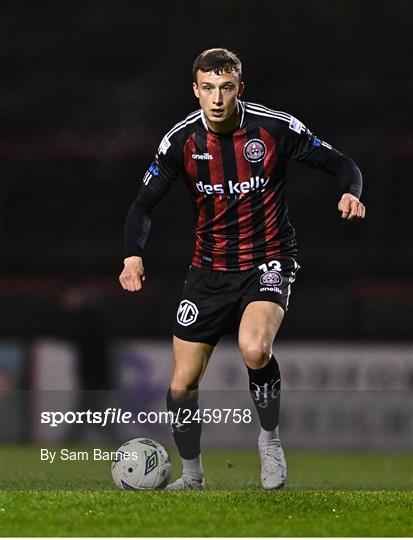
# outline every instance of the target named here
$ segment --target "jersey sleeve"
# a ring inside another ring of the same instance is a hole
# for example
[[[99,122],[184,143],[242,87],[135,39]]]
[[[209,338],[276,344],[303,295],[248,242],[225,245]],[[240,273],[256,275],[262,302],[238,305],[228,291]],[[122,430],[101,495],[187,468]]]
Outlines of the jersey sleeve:
[[[130,208],[126,219],[124,231],[124,254],[125,258],[132,256],[141,256],[143,248],[149,233],[151,225],[153,211],[162,198],[164,197],[181,173],[183,164],[183,148],[179,137],[170,138],[166,135],[162,140],[154,159],[143,177],[141,185],[137,196]]]
[[[324,141],[320,139],[297,119],[291,116],[289,122],[282,122],[280,142],[281,140],[281,151],[285,157],[296,160],[312,167],[316,168],[333,175],[338,178],[343,193],[350,193],[359,198],[362,190],[362,175],[356,163],[349,157],[343,154]]]

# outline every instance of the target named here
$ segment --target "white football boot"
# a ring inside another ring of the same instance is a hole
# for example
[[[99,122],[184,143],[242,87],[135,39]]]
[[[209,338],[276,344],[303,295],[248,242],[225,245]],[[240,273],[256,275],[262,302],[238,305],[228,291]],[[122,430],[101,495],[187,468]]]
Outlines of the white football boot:
[[[200,480],[190,477],[184,473],[182,476],[172,483],[168,485],[165,489],[168,490],[173,491],[194,490],[198,490],[203,491],[205,488],[205,483],[204,479]]]
[[[258,446],[261,463],[261,484],[264,490],[274,490],[281,489],[284,485],[287,478],[287,466],[283,450],[279,439],[275,439],[264,443],[259,442],[259,446]]]

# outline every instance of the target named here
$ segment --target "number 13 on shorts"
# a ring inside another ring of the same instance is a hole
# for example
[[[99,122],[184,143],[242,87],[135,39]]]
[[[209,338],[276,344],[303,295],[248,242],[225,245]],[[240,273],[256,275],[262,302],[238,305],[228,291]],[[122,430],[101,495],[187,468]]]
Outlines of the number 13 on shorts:
[[[258,266],[258,268],[264,272],[264,273],[272,270],[279,271],[281,271],[282,270],[280,261],[275,260],[273,260],[267,263],[264,263]]]

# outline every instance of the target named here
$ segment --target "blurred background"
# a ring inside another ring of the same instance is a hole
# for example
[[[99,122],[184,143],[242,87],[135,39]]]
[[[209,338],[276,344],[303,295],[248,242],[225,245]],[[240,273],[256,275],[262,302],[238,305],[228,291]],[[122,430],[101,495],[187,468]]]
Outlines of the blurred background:
[[[411,221],[413,141],[411,126],[413,83],[411,39],[413,6],[409,0],[382,1],[328,0],[160,2],[95,1],[74,2],[2,2],[0,22],[2,81],[0,92],[0,330],[3,439],[9,442],[39,440],[48,435],[39,429],[37,411],[42,408],[44,391],[70,392],[69,402],[85,408],[98,401],[73,395],[80,391],[128,390],[135,408],[137,394],[145,404],[150,394],[161,407],[169,375],[171,329],[193,245],[193,210],[184,186],[179,181],[157,209],[144,257],[147,279],[140,295],[125,294],[116,281],[122,267],[122,236],[125,216],[163,134],[198,106],[192,92],[191,66],[196,56],[206,48],[224,46],[238,53],[244,63],[245,99],[294,114],[318,135],[359,163],[365,184],[362,198],[367,208],[367,220],[359,225],[342,223],[336,209],[340,193],[335,178],[291,162],[287,184],[290,218],[297,231],[301,265],[288,313],[279,335],[279,353],[287,395],[296,400],[283,414],[290,442],[297,444],[408,448],[413,446],[411,396],[413,388],[413,237]],[[224,341],[211,369],[210,390],[246,388],[246,376],[233,340]],[[342,438],[330,432],[334,422]],[[322,413],[330,407],[330,422]],[[360,411],[369,411],[363,424]],[[326,401],[317,399],[325,391]]]

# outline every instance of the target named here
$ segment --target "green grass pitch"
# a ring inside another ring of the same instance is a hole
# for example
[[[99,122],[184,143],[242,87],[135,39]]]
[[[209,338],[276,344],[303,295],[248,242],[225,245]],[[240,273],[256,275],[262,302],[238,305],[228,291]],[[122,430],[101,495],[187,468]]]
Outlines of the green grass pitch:
[[[225,450],[207,451],[203,457],[208,489],[203,493],[121,492],[112,485],[109,462],[59,462],[52,465],[40,463],[38,448],[3,447],[1,468],[2,488],[0,514],[2,536],[409,536],[413,535],[413,477],[412,454],[387,454],[288,452],[289,478],[286,489],[276,492],[263,492],[259,486],[259,462],[256,452]],[[178,456],[172,454],[175,478],[180,472]]]

